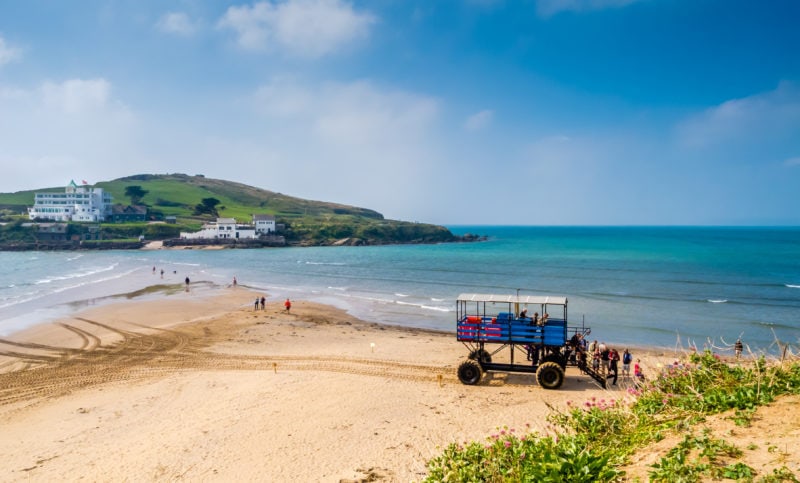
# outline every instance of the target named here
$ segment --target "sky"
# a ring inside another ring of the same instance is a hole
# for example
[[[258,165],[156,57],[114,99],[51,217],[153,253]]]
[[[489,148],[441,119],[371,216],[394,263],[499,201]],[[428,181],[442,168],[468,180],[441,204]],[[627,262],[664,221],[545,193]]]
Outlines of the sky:
[[[388,218],[451,225],[800,225],[800,2],[793,0],[748,1],[732,0],[269,0],[252,2],[184,0],[10,0],[0,4],[0,193],[63,186],[73,180],[93,183],[143,173],[187,173],[234,181],[298,197],[376,209]]]

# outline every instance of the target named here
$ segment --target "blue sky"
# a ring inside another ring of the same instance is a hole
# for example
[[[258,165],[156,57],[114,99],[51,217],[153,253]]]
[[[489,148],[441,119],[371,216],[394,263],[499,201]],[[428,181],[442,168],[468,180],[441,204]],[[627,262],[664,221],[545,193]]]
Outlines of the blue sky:
[[[800,224],[800,2],[792,0],[760,2],[729,0],[413,0],[153,1],[147,0],[62,2],[27,0],[0,3],[0,192],[66,185],[72,179],[96,182],[139,173],[189,173],[236,181],[299,197],[375,208],[389,218],[447,224],[629,225],[674,224],[755,225]]]

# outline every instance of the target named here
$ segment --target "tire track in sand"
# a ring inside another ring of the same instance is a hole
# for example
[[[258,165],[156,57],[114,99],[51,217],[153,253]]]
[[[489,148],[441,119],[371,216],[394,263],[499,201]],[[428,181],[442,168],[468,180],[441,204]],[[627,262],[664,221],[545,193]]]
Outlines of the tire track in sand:
[[[286,355],[280,356],[227,354],[208,350],[214,344],[227,341],[236,327],[230,326],[225,330],[209,330],[207,322],[186,325],[179,329],[156,329],[142,326],[143,332],[128,331],[88,319],[78,319],[118,338],[115,343],[103,345],[103,336],[66,324],[60,325],[76,334],[82,342],[80,349],[64,348],[28,343],[11,343],[19,349],[46,350],[48,354],[25,353],[20,350],[0,351],[0,355],[11,359],[9,364],[21,367],[20,362],[31,364],[30,368],[0,373],[0,407],[9,406],[19,409],[56,397],[64,396],[80,390],[107,384],[125,383],[163,377],[176,372],[193,371],[314,371],[432,382],[454,379],[455,368],[397,361],[350,357],[307,355]]]

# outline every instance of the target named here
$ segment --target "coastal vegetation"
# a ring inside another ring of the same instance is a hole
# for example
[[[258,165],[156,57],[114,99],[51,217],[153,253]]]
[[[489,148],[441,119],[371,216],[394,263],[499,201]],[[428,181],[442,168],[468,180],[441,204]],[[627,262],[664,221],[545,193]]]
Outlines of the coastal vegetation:
[[[709,350],[700,354],[691,354],[687,363],[668,368],[650,380],[631,386],[623,398],[596,399],[568,404],[566,409],[552,407],[547,434],[541,434],[525,428],[500,428],[484,442],[453,443],[428,463],[428,482],[500,482],[533,481],[572,482],[623,481],[684,482],[719,480],[766,482],[798,482],[797,465],[779,458],[780,448],[764,440],[768,452],[776,456],[769,469],[760,471],[748,463],[747,455],[760,449],[756,443],[742,448],[736,445],[737,430],[731,429],[720,435],[711,430],[710,418],[724,416],[740,428],[750,426],[758,409],[781,398],[800,394],[800,361],[769,362],[762,356],[747,362],[725,361]],[[627,469],[647,448],[661,444],[658,456],[642,475]]]
[[[220,217],[234,218],[243,223],[250,221],[253,214],[273,215],[281,228],[280,233],[289,245],[326,245],[335,244],[366,245],[401,243],[432,243],[457,241],[465,239],[454,235],[446,228],[436,225],[385,219],[383,215],[373,210],[330,202],[306,200],[230,181],[207,178],[202,175],[170,174],[141,174],[95,184],[113,196],[115,202],[146,206],[148,215],[146,222],[102,223],[100,227],[102,238],[111,240],[144,238],[148,240],[160,240],[178,237],[181,231],[197,231],[205,223]],[[27,220],[27,208],[33,205],[35,192],[60,191],[64,188],[49,188],[22,192],[0,194],[0,209],[4,211],[4,221]],[[35,241],[36,235],[33,230],[22,230],[19,224],[12,223],[0,231],[0,243],[24,240]],[[82,229],[80,224],[70,224],[73,233],[80,233]],[[174,223],[163,223],[168,219]]]

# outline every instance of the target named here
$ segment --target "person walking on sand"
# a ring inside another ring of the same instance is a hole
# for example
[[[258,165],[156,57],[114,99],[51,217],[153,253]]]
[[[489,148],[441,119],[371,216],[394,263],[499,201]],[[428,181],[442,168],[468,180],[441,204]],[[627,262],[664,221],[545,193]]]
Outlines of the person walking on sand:
[[[261,310],[265,310],[265,302],[266,300],[264,296],[263,295],[260,299],[260,302]]]
[[[187,292],[189,291],[190,281],[189,277],[187,276],[185,279],[186,290]]]
[[[257,296],[254,303],[254,309],[256,312],[259,308],[259,304],[260,300]]]
[[[291,299],[287,298],[284,303],[285,311],[286,309],[287,314],[290,313],[291,305],[292,305],[290,300]]]
[[[734,348],[735,348],[735,353],[736,359],[739,359],[742,353],[743,349],[743,344],[740,338],[736,341]]]
[[[235,288],[237,285],[237,280],[235,276],[233,277],[232,286]]]

